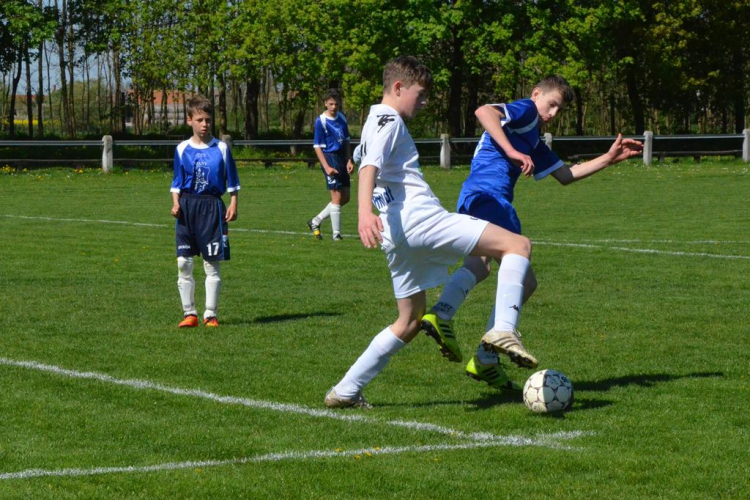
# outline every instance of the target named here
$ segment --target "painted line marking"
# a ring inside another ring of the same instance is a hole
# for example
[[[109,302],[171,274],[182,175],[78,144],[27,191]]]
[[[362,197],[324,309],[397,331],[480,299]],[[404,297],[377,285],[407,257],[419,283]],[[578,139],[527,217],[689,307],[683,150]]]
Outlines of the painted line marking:
[[[503,438],[491,441],[419,446],[389,447],[377,447],[352,450],[315,450],[303,452],[294,452],[273,453],[249,457],[219,460],[190,461],[165,463],[146,466],[133,466],[51,469],[28,469],[23,471],[0,473],[0,480],[26,479],[40,477],[75,477],[122,473],[139,473],[240,465],[255,463],[291,460],[321,459],[347,457],[367,457],[381,455],[391,455],[407,453],[422,453],[506,446],[535,446],[550,447],[565,450],[575,449],[558,443],[559,442],[592,434],[578,431],[541,435],[534,439],[518,440],[514,438]]]
[[[750,260],[750,256],[718,254],[702,252],[688,252],[638,248],[599,245],[587,243],[557,242],[540,239],[531,241],[536,245],[543,245],[594,249],[601,249],[657,255],[665,255],[683,257],[699,257],[738,260]],[[11,215],[7,214],[0,214],[0,217],[33,220],[41,220],[55,222],[68,222],[114,224],[137,226],[144,227],[170,228],[173,226],[165,224],[144,223],[121,221],[68,218],[61,218]],[[674,240],[608,240],[587,240],[604,243],[649,243],[706,244],[742,244],[746,242],[740,241],[703,240],[678,242]],[[233,228],[231,232],[244,232],[266,234],[275,234],[301,236],[310,234],[308,232]],[[359,235],[343,234],[348,238],[359,239]]]
[[[186,389],[167,386],[145,380],[131,379],[119,379],[106,374],[95,372],[82,372],[63,368],[33,361],[21,361],[0,357],[0,365],[17,367],[51,373],[72,378],[92,380],[143,390],[153,390],[183,396],[199,398],[229,405],[239,405],[258,409],[271,410],[280,412],[301,414],[318,418],[326,418],[343,421],[380,424],[420,431],[437,433],[460,439],[464,439],[482,442],[498,440],[506,440],[512,438],[507,436],[498,436],[484,432],[464,432],[429,423],[398,420],[383,420],[352,412],[314,409],[299,405],[258,400],[228,396],[224,396],[197,389]],[[528,438],[516,437],[511,437],[522,441]]]

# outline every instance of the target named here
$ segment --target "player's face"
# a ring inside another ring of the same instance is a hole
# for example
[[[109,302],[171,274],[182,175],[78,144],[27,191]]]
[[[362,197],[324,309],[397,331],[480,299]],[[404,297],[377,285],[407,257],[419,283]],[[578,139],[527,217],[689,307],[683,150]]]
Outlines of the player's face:
[[[550,122],[564,107],[562,95],[560,91],[554,90],[546,92],[537,87],[532,92],[531,98],[535,103],[540,117],[544,123]]]
[[[331,98],[325,101],[325,105],[328,116],[335,118],[337,115],[339,108],[339,102],[335,99]]]
[[[201,139],[205,139],[211,136],[211,117],[207,113],[200,111],[195,111],[192,117],[188,116],[187,124],[191,126],[195,136]]]
[[[422,85],[415,83],[408,87],[402,86],[396,89],[396,92],[399,97],[400,107],[400,113],[404,119],[412,119],[426,104],[428,91]]]

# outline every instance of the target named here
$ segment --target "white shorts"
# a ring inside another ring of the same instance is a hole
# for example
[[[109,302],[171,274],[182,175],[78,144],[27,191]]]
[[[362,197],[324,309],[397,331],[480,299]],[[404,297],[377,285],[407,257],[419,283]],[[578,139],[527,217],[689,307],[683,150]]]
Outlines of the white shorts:
[[[399,244],[386,254],[394,288],[395,297],[399,299],[408,297],[422,291],[442,285],[449,279],[448,267],[466,256],[473,250],[486,227],[489,223],[471,216],[444,211],[424,221]]]

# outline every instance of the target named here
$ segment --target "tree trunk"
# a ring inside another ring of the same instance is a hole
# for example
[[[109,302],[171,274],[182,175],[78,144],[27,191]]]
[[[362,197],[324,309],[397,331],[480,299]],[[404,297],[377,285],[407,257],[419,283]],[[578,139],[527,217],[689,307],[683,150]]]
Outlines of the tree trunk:
[[[67,25],[68,31],[68,59],[69,79],[70,83],[69,87],[69,91],[70,105],[69,103],[70,114],[69,118],[72,138],[76,136],[77,131],[75,107],[75,77],[74,73],[75,63],[75,55],[74,36],[72,19],[68,19]],[[68,10],[68,16],[72,18],[72,14]]]
[[[468,98],[464,115],[464,137],[474,137],[476,134],[477,119],[475,113],[478,107],[479,75],[471,74],[467,82]]]
[[[28,124],[28,128],[29,138],[33,138],[33,120],[34,116],[33,109],[31,75],[29,48],[27,44],[25,48],[25,54],[24,56],[26,68],[26,101]]]
[[[463,86],[463,64],[462,41],[457,32],[457,27],[452,27],[453,35],[451,59],[451,71],[449,79],[448,125],[451,137],[461,137],[461,102]]]
[[[639,135],[643,134],[645,127],[644,107],[637,84],[636,68],[633,64],[627,69],[626,78],[626,82],[627,90],[630,101],[634,119],[635,134]]]
[[[219,92],[219,129],[220,135],[227,135],[227,105],[226,84],[225,73],[221,72],[218,76]]]
[[[38,114],[37,123],[38,134],[40,138],[44,137],[43,106],[44,97],[43,76],[43,65],[44,45],[44,41],[41,41],[38,50],[37,72],[38,70],[38,87],[36,95],[37,113]],[[38,0],[38,8],[41,10],[43,6],[43,0]]]
[[[70,129],[70,122],[69,118],[71,111],[69,108],[68,89],[66,74],[65,47],[65,36],[67,13],[67,0],[62,0],[62,14],[57,16],[61,24],[56,33],[56,40],[58,47],[58,51],[61,85],[61,90],[62,118],[61,123],[64,134],[70,136],[72,133]]]
[[[258,112],[259,108],[258,104],[260,92],[260,82],[257,77],[253,77],[247,80],[247,89],[245,93],[245,132],[244,136],[246,140],[252,140],[257,139],[259,128],[259,119]]]
[[[15,123],[16,95],[19,81],[21,77],[23,64],[22,51],[22,47],[19,47],[17,54],[17,70],[12,82],[11,95],[9,111],[9,133],[11,137],[15,137]]]
[[[580,88],[576,87],[574,90],[575,94],[576,106],[576,135],[580,136],[584,136],[584,119],[583,104],[582,93]]]

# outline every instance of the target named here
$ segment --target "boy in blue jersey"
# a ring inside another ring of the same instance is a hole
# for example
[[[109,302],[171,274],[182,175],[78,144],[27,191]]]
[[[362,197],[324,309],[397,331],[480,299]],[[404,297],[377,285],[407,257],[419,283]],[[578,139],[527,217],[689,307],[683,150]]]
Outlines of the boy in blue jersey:
[[[575,98],[568,83],[561,76],[549,76],[533,88],[531,97],[506,104],[493,104],[480,107],[475,113],[485,130],[475,151],[470,173],[463,185],[458,202],[458,211],[491,222],[517,234],[521,234],[521,223],[512,204],[514,186],[520,175],[531,176],[538,180],[551,175],[564,186],[638,154],[643,149],[640,142],[618,136],[606,154],[592,160],[568,167],[540,139],[539,126],[549,122]],[[437,340],[444,355],[455,361],[461,359],[458,343],[454,341],[441,342],[446,331],[452,336],[452,319],[470,290],[489,275],[491,259],[480,257],[466,257],[463,266],[452,275],[439,300],[423,320],[422,326],[428,334]],[[538,362],[524,347],[520,340],[520,334],[509,326],[502,331],[488,332],[466,367],[466,373],[473,378],[487,382],[491,387],[518,389],[518,385],[510,381],[499,363],[498,353],[505,354],[519,366],[536,367]],[[524,278],[523,304],[533,294],[538,284],[530,267]],[[499,312],[494,309],[490,319],[492,323]]]
[[[316,239],[322,239],[320,224],[330,216],[332,225],[333,241],[342,240],[341,229],[341,208],[350,201],[350,174],[353,170],[349,149],[350,145],[350,138],[349,131],[345,116],[339,110],[341,106],[341,97],[338,91],[331,89],[326,94],[324,100],[326,111],[316,119],[314,127],[314,149],[319,160],[332,201],[317,215],[306,223]]]
[[[176,219],[176,250],[178,270],[178,287],[185,316],[178,326],[182,328],[199,326],[194,297],[193,256],[202,254],[205,273],[206,303],[204,315],[204,326],[219,327],[217,316],[219,294],[221,286],[220,261],[230,259],[227,222],[237,219],[238,191],[240,187],[236,166],[227,144],[212,137],[211,132],[212,105],[206,98],[198,96],[189,100],[187,124],[193,129],[193,137],[179,144],[175,152],[173,181],[171,185],[173,204],[171,213]],[[226,207],[221,197],[226,192],[230,192],[230,206]]]

